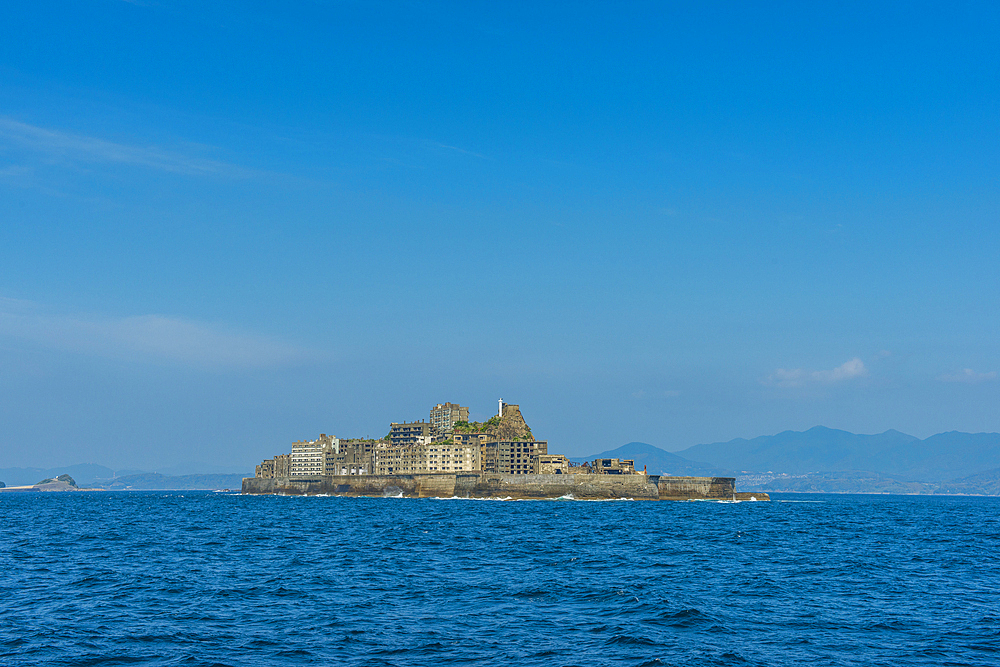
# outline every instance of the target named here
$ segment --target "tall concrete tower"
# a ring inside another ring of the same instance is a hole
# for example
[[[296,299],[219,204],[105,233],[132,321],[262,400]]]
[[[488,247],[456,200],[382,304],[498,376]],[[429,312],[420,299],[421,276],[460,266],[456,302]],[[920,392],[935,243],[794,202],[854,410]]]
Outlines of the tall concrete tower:
[[[498,418],[502,418],[503,414],[503,403],[502,398],[498,400],[499,405],[498,408]]]

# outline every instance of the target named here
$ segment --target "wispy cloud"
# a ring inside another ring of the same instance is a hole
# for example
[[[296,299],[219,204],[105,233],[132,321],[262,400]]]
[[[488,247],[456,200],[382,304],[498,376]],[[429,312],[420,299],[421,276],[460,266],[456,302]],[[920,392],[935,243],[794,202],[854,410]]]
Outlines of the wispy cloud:
[[[950,373],[946,373],[938,376],[938,380],[944,382],[973,384],[995,380],[997,379],[998,375],[996,371],[984,372],[977,372],[972,369],[966,368]]]
[[[118,318],[86,317],[46,314],[34,303],[0,298],[0,336],[20,339],[46,348],[88,355],[142,362],[164,362],[215,370],[274,367],[321,359],[326,355],[264,337],[190,320],[160,315],[144,315]]]
[[[487,156],[468,150],[462,148],[441,143],[435,141],[435,145],[438,147],[458,152],[463,154],[468,155],[482,159],[487,160],[492,159]]]
[[[868,370],[860,358],[855,357],[835,368],[828,370],[807,371],[801,368],[789,369],[778,368],[764,380],[764,384],[781,387],[799,387],[811,384],[832,384],[866,376],[868,375]]]
[[[225,162],[201,158],[150,146],[139,146],[112,142],[100,138],[63,132],[31,125],[5,117],[0,117],[0,138],[51,159],[72,162],[126,164],[186,175],[210,175],[232,177],[245,177],[251,175],[252,171]]]
[[[788,369],[778,368],[766,379],[765,384],[783,387],[796,387],[804,384],[806,377],[806,373],[801,369]]]
[[[644,390],[637,390],[629,395],[634,399],[641,400],[648,398],[654,400],[660,398],[675,398],[680,396],[681,392],[678,390],[674,390],[652,391],[648,392]]]
[[[860,359],[856,357],[833,369],[829,370],[814,371],[811,374],[812,379],[818,382],[827,383],[832,383],[855,378],[867,376],[868,370]]]
[[[10,165],[0,169],[0,177],[19,177],[30,173],[30,168],[18,165]]]

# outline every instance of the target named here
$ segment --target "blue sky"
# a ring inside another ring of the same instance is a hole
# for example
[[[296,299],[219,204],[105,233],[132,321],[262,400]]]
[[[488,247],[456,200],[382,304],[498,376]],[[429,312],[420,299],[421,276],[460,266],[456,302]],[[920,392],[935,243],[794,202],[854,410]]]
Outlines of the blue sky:
[[[241,470],[316,433],[382,436],[392,420],[423,419],[434,402],[457,401],[488,418],[499,397],[517,404],[553,451],[585,456],[637,439],[669,449],[820,424],[864,433],[896,428],[922,437],[945,430],[999,431],[1000,161],[1000,10],[995,3],[625,3],[510,3],[482,10],[465,3],[205,3],[107,1],[21,4],[7,8],[0,29],[0,467],[88,462],[151,469],[194,460]]]

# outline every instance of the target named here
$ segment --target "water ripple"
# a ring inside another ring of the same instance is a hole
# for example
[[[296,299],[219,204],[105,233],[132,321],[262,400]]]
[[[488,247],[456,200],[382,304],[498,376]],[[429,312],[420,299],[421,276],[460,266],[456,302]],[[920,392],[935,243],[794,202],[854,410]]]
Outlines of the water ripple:
[[[450,502],[405,499],[248,497],[224,493],[0,494],[0,567],[4,599],[0,611],[0,664],[9,665],[392,665],[698,665],[996,665],[1000,659],[1000,562],[1000,499],[836,496],[786,498],[820,502],[712,503]]]

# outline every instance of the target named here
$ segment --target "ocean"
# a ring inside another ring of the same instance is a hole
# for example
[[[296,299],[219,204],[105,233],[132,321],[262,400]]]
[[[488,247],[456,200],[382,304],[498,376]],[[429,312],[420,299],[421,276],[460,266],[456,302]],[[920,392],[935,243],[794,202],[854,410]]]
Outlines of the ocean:
[[[260,496],[190,491],[0,494],[0,665],[399,665],[893,665],[1000,665],[1000,498],[779,495],[771,503],[518,501]]]

